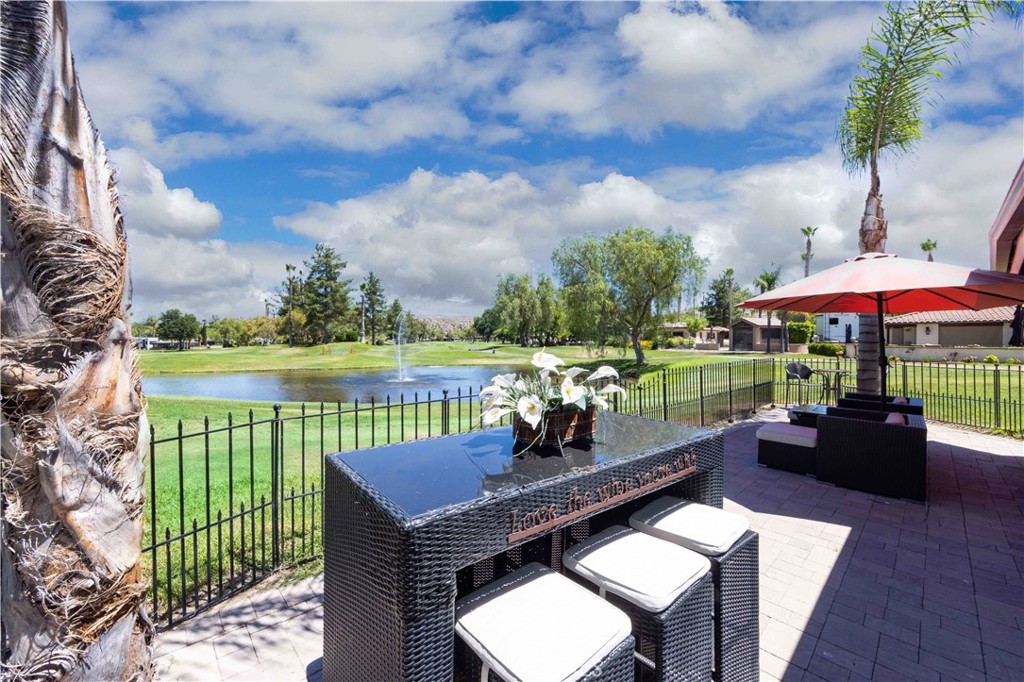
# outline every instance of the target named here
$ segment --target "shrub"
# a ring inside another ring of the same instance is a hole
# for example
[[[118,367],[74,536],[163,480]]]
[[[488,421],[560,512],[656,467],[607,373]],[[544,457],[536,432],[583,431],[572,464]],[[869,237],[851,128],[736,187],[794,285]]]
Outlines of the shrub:
[[[986,356],[983,360],[984,363],[991,364],[999,364],[999,359],[995,354],[991,354]]]
[[[973,363],[977,362],[977,360],[976,356],[971,355],[967,355],[967,356],[962,357],[960,361],[966,363]]]
[[[1009,357],[1006,361],[1006,365],[1011,365],[1022,364],[1022,360],[1015,357]]]
[[[673,336],[666,339],[664,346],[669,349],[675,349],[682,348],[684,344],[684,337]]]
[[[685,349],[693,349],[696,343],[694,338],[683,338],[681,346]]]
[[[928,363],[932,362],[932,359],[930,355],[926,355],[922,357],[922,362],[927,363]]]
[[[815,332],[815,324],[812,322],[790,322],[788,326],[789,334],[789,340],[791,343],[802,344],[808,343]]]
[[[641,339],[640,343],[641,349],[645,351],[649,351],[654,349],[654,342],[650,340],[646,339]]]
[[[820,342],[816,342],[808,344],[808,349],[811,354],[832,357],[843,357],[845,353],[844,346],[838,343]]]

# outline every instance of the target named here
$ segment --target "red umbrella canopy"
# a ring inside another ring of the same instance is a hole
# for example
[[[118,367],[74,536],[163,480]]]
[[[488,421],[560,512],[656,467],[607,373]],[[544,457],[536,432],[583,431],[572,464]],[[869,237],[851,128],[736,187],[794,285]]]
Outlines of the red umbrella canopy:
[[[938,310],[982,309],[1024,303],[1024,276],[979,269],[901,258],[893,254],[870,253],[861,255],[831,268],[747,300],[739,305],[745,308],[795,311],[812,313],[825,312],[877,313],[880,297],[883,313],[897,314]]]

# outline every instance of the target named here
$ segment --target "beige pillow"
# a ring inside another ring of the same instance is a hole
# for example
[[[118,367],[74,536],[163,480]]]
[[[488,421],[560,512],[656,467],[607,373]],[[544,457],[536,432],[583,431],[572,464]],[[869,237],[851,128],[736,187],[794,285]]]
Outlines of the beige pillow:
[[[899,413],[893,412],[889,413],[885,420],[885,423],[890,424],[894,424],[905,425],[906,423],[903,415]]]

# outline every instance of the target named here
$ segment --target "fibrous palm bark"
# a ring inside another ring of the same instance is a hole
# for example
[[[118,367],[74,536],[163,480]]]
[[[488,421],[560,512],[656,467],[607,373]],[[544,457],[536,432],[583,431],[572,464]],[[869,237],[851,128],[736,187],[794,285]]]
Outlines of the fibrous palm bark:
[[[112,171],[81,94],[68,42],[66,13],[62,4],[4,1],[0,36],[2,204],[2,351],[0,355],[2,498],[3,677],[36,680],[149,679],[152,675],[150,647],[153,629],[143,608],[146,584],[140,565],[146,427],[140,382],[129,332],[130,291],[125,234]]]

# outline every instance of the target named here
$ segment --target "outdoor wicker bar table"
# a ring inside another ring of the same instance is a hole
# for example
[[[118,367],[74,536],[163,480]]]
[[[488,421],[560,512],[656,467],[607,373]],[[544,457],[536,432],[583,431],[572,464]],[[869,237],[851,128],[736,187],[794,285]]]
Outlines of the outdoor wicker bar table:
[[[587,520],[650,501],[653,495],[667,493],[722,507],[723,438],[718,432],[612,413],[602,413],[593,439],[565,446],[564,453],[514,452],[511,426],[330,455],[326,462],[324,546],[325,558],[323,673],[324,680],[452,680],[454,659],[454,609],[457,592],[456,572],[516,547]],[[572,627],[572,614],[561,614],[558,623],[538,620],[537,627],[550,628],[555,638],[560,628]]]

